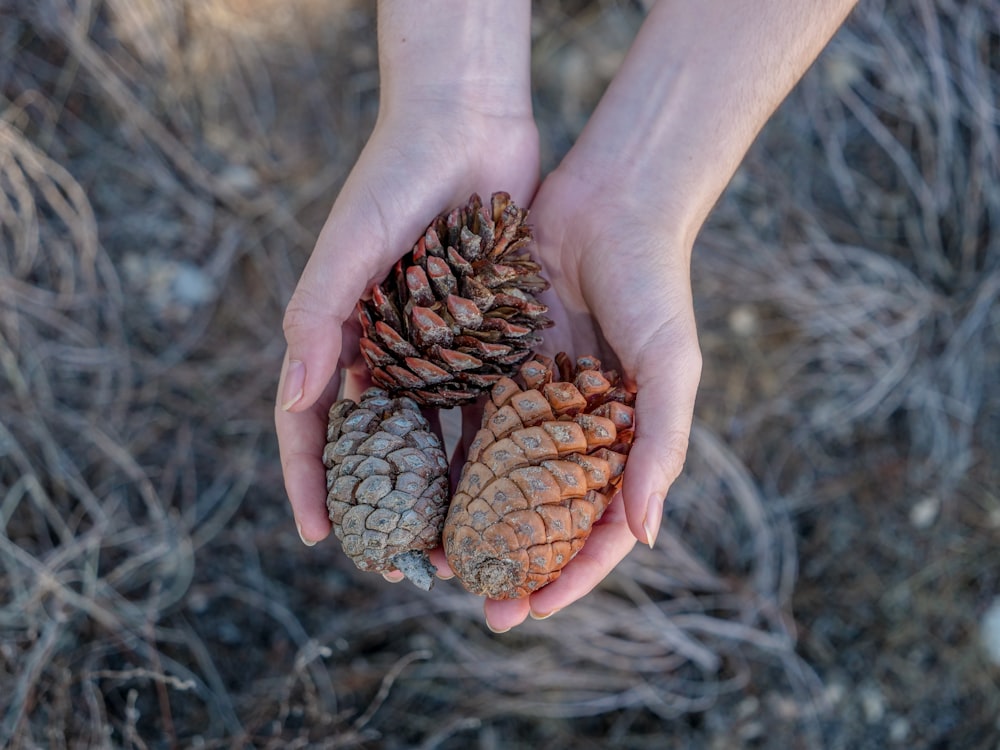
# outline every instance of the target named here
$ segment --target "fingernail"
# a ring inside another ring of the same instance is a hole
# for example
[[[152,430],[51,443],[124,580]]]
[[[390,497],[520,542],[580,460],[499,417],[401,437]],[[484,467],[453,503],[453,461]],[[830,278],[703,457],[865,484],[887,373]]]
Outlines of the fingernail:
[[[286,369],[282,395],[282,403],[281,408],[286,411],[296,404],[303,396],[303,392],[305,377],[305,368],[303,362],[296,360],[290,360]]]
[[[661,522],[663,505],[663,500],[659,495],[655,494],[649,498],[646,515],[642,524],[647,538],[647,543],[650,548],[653,548],[656,537],[659,531]]]
[[[453,572],[446,573],[442,572],[440,568],[436,574],[437,578],[444,581],[450,580],[455,577]]]
[[[503,629],[498,629],[493,627],[487,619],[486,624],[489,630],[495,634],[502,634],[508,632],[510,629],[510,627]]]
[[[529,611],[529,615],[532,619],[537,620],[543,620],[547,619],[555,614],[560,611],[560,609],[556,609],[547,613],[541,614],[537,613],[533,610]]]
[[[296,522],[296,527],[301,540],[304,545],[308,547],[312,547],[316,545],[316,542],[307,540],[304,536],[300,525]]]

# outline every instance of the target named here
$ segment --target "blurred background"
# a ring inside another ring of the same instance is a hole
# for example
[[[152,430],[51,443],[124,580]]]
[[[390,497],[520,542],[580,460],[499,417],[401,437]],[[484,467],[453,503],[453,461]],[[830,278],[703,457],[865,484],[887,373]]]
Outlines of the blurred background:
[[[309,550],[298,541],[283,491],[270,410],[283,348],[280,318],[322,221],[374,123],[378,94],[373,3],[332,0],[0,0],[0,745],[13,747],[548,748],[998,748],[1000,729],[1000,4],[997,0],[864,0],[755,144],[697,242],[694,275],[705,367],[688,465],[671,494],[656,550],[638,548],[597,591],[551,619],[495,636],[484,627],[479,600],[446,581],[427,594],[356,570],[332,539]],[[644,4],[622,0],[535,2],[533,66],[546,169],[555,165],[579,132],[643,19]]]

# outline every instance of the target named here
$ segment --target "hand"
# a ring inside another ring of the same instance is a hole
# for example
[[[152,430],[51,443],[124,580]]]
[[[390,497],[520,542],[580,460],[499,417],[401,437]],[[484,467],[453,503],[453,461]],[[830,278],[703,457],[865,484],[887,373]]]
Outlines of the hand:
[[[701,367],[689,276],[690,245],[682,233],[660,225],[646,198],[611,189],[562,167],[545,180],[531,209],[530,220],[535,229],[537,253],[553,286],[546,301],[556,325],[545,333],[546,352],[567,351],[572,357],[595,353],[606,367],[615,367],[636,390],[636,436],[626,467],[623,486],[576,558],[567,565],[560,578],[525,599],[485,602],[486,618],[492,629],[502,631],[522,622],[529,614],[537,618],[553,613],[585,595],[621,561],[638,539],[652,546],[659,528],[665,494],[683,467]]]
[[[798,0],[740,1],[725,5],[660,2],[653,7],[623,65],[571,153],[543,187],[532,207],[540,258],[553,284],[552,311],[557,325],[547,340],[548,349],[601,355],[637,388],[636,433],[621,492],[563,577],[524,600],[486,603],[486,616],[493,630],[507,630],[531,613],[540,618],[577,599],[602,579],[639,539],[651,544],[659,525],[663,496],[682,466],[700,368],[688,276],[689,258],[695,235],[760,128],[841,23],[856,0],[801,4]],[[428,0],[420,4],[380,2],[379,19],[382,108],[374,134],[339,196],[286,313],[285,329],[289,347],[279,386],[276,420],[287,490],[304,542],[315,542],[330,532],[324,506],[325,484],[321,461],[327,408],[338,392],[338,368],[347,368],[346,396],[360,392],[365,378],[355,359],[357,331],[353,318],[354,302],[404,254],[432,216],[466,199],[471,192],[509,191],[518,203],[532,196],[538,168],[537,136],[531,116],[528,70],[530,2],[494,0],[473,5],[446,0]]]
[[[356,398],[367,384],[367,371],[358,356],[358,328],[354,305],[410,249],[434,216],[466,201],[473,191],[485,196],[503,189],[524,206],[538,186],[539,154],[537,130],[532,118],[528,58],[530,4],[505,0],[474,7],[439,0],[418,4],[379,3],[381,97],[379,119],[370,139],[337,198],[285,313],[284,329],[288,347],[280,378],[275,410],[276,430],[287,492],[302,540],[310,545],[326,537],[331,529],[325,506],[325,471],[322,461],[328,410],[342,386],[340,372],[345,372],[344,396]],[[491,40],[472,33],[484,22],[497,32]]]
[[[507,630],[529,616],[543,617],[578,599],[605,577],[638,540],[652,544],[660,523],[664,496],[683,466],[701,365],[689,281],[689,260],[695,237],[760,128],[818,54],[856,0],[737,0],[727,3],[681,3],[662,0],[653,6],[624,62],[578,140],[557,171],[547,178],[534,202],[530,219],[536,230],[537,251],[553,285],[552,316],[557,323],[545,340],[548,348],[576,355],[594,353],[616,366],[637,391],[635,440],[627,463],[622,488],[576,558],[564,570],[561,577],[524,600],[486,601],[486,617],[493,630]]]

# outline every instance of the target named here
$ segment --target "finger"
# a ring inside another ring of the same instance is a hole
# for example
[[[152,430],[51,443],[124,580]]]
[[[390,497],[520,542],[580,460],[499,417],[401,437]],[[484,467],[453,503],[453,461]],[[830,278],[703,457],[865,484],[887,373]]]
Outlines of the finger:
[[[487,627],[495,633],[503,633],[524,622],[528,617],[530,612],[528,598],[497,600],[487,599],[484,604],[484,611]]]
[[[442,547],[439,546],[428,551],[428,555],[432,564],[436,569],[436,576],[442,580],[448,580],[454,577],[454,573],[448,563]]]
[[[283,321],[283,328],[288,350],[287,364],[279,386],[278,405],[285,411],[301,412],[312,406],[324,391],[339,366],[343,342],[342,327],[354,313],[354,306],[363,293],[370,274],[367,268],[359,270],[344,267],[358,264],[357,260],[337,258],[332,252],[324,251],[318,243],[287,306]]]
[[[586,595],[608,575],[611,571],[634,547],[636,540],[627,523],[621,494],[619,492],[594,528],[590,536],[580,551],[563,570],[559,578],[531,595],[529,601],[531,616],[536,619],[544,619]]]
[[[339,385],[339,377],[334,377],[328,385],[327,391],[312,408],[302,412],[290,412],[281,408],[280,401],[275,404],[275,425],[286,490],[298,531],[304,543],[311,546],[327,536],[331,528],[325,505],[326,490],[325,479],[325,469],[322,459],[326,436],[327,410],[334,399]],[[282,378],[287,371],[288,359],[287,353]]]
[[[382,279],[393,263],[407,251],[426,226],[427,218],[441,211],[447,196],[443,187],[432,190],[381,190],[380,185],[398,181],[400,167],[378,153],[379,146],[372,141],[362,156],[333,206],[285,312],[283,327],[289,351],[288,374],[281,385],[280,402],[284,410],[301,411],[309,408],[321,394],[338,367],[342,346],[353,353],[352,341],[341,339],[339,332],[346,322],[354,317],[357,300],[363,297],[373,283]]]
[[[668,490],[682,470],[686,456],[702,362],[692,317],[680,342],[664,329],[645,346],[643,351],[656,352],[657,356],[644,357],[637,368],[634,379],[637,389],[635,408],[635,438],[628,457],[623,482],[624,505],[629,527],[636,538],[652,547],[660,525],[664,501]]]

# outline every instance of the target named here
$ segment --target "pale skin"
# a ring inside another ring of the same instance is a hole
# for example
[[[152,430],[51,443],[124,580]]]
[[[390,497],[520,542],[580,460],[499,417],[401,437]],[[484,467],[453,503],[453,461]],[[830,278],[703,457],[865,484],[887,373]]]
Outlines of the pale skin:
[[[534,250],[553,286],[545,297],[556,325],[545,333],[546,351],[597,355],[618,368],[637,390],[636,436],[620,491],[585,545],[559,579],[524,599],[484,602],[487,626],[500,633],[531,617],[545,618],[587,594],[640,542],[654,544],[665,499],[685,460],[701,366],[688,268],[695,237],[762,126],[840,26],[857,0],[660,0],[649,13],[624,62],[578,140],[555,171],[539,184],[538,137],[530,106],[530,2],[526,0],[429,0],[419,3],[385,0],[378,5],[381,93],[379,117],[371,137],[334,204],[285,314],[284,329],[288,347],[278,388],[275,417],[287,493],[302,541],[311,545],[329,535],[322,456],[327,409],[339,395],[356,398],[369,382],[358,356],[354,304],[411,246],[431,217],[465,201],[470,194],[507,190],[519,204],[528,205],[536,239]],[[442,553],[432,557],[444,577],[450,574]],[[467,413],[466,431],[478,425],[477,415]]]

